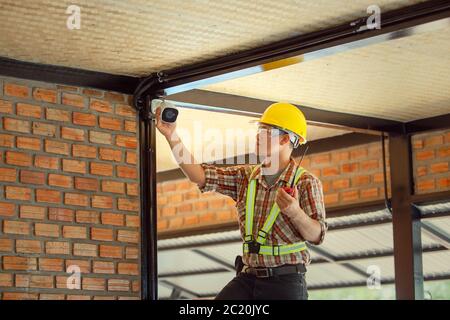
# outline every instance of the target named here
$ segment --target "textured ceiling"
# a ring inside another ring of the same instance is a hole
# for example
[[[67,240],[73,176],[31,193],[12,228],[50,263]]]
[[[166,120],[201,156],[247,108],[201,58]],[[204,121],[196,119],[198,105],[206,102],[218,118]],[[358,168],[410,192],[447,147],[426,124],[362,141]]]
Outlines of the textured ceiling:
[[[363,115],[402,121],[409,121],[450,113],[450,28],[438,30],[364,47],[274,70],[207,86],[202,89],[268,100],[285,100],[307,106],[333,111]]]
[[[26,61],[79,68],[118,74],[135,75],[146,75],[152,72],[176,67],[251,48],[286,38],[336,25],[366,15],[366,8],[373,4],[373,0],[285,0],[281,1],[265,0],[252,1],[242,0],[154,0],[150,1],[144,0],[80,0],[75,2],[81,9],[81,30],[70,30],[65,26],[68,15],[64,12],[73,1],[49,0],[0,0],[0,56]],[[377,0],[382,12],[424,1],[419,0]]]

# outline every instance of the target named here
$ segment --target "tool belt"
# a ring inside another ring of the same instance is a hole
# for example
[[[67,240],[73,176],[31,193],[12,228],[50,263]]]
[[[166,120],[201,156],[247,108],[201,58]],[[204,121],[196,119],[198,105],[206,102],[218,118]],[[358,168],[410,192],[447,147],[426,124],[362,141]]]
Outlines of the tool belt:
[[[295,265],[287,265],[276,267],[259,268],[255,268],[247,266],[244,266],[240,273],[251,274],[259,278],[266,278],[285,275],[292,274],[304,274],[306,271],[306,267],[302,264],[297,264]]]

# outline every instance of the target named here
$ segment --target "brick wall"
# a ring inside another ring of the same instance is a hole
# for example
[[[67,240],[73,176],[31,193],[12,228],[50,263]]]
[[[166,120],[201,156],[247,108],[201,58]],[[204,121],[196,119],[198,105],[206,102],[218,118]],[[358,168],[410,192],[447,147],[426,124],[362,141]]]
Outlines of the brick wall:
[[[368,144],[306,156],[303,161],[303,166],[322,180],[326,208],[348,204],[371,201],[384,198],[383,168],[381,143],[376,142]],[[217,193],[209,193],[201,194],[195,184],[191,183],[186,179],[169,181],[158,183],[158,229],[161,234],[165,232],[180,229],[186,229],[236,221],[234,201]],[[450,158],[450,130],[417,135],[412,137],[413,149],[413,163],[415,179],[416,193],[450,190],[450,174],[448,169]],[[388,194],[390,197],[389,164],[389,151],[388,140],[386,140],[386,157],[388,184]]]
[[[136,116],[130,104],[130,97],[116,93],[0,77],[0,299],[130,299],[139,297],[139,265],[138,261],[139,217]],[[79,267],[81,271],[81,290],[67,288],[66,281],[71,274],[66,272],[70,265]]]

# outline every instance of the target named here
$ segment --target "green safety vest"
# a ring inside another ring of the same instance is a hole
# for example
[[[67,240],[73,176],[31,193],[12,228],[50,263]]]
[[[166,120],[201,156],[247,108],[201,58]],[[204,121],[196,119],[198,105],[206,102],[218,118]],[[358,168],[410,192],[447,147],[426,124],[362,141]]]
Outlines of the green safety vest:
[[[301,242],[284,245],[273,245],[275,246],[263,245],[266,241],[266,237],[272,228],[279,214],[280,210],[275,201],[266,220],[261,230],[258,231],[256,242],[253,236],[253,222],[257,179],[251,179],[247,189],[246,200],[245,223],[245,234],[243,248],[243,253],[250,253],[250,246],[257,246],[259,251],[258,254],[267,255],[272,255],[276,256],[299,252],[307,249],[306,242]],[[303,167],[298,167],[294,177],[294,184],[296,187],[301,175],[306,171]],[[252,177],[256,167],[252,170],[251,177]]]

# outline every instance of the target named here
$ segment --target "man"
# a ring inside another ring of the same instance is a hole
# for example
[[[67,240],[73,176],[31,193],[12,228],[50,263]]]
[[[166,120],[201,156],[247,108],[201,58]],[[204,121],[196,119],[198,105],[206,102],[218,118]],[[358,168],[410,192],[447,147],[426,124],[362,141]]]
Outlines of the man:
[[[174,124],[165,123],[160,120],[161,114],[160,107],[156,110],[157,128],[166,138],[173,150],[178,145],[175,158],[190,159],[189,163],[180,163],[181,170],[192,182],[197,183],[201,192],[214,190],[230,197],[236,201],[239,225],[243,240],[243,257],[238,256],[235,263],[237,275],[221,291],[215,299],[236,299],[240,300],[263,299],[289,299],[300,300],[308,298],[305,278],[306,266],[311,262],[305,241],[318,245],[322,243],[327,229],[321,181],[298,165],[292,156],[293,149],[306,142],[306,120],[302,112],[294,105],[287,103],[274,103],[267,108],[258,123],[258,132],[256,138],[256,152],[261,161],[260,165],[245,165],[222,168],[204,163],[197,164],[176,133]],[[284,187],[294,187],[292,191]]]

